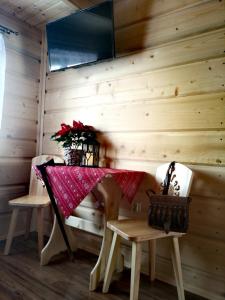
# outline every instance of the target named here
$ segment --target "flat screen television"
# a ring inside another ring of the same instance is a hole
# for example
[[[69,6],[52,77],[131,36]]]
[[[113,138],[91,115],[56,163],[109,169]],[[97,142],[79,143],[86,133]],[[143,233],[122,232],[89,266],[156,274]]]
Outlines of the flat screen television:
[[[115,56],[114,37],[113,6],[113,2],[109,0],[88,9],[81,10],[59,20],[51,22],[46,25],[47,41],[48,48],[49,66],[50,71],[62,70],[73,67],[77,67],[104,60],[111,59]]]

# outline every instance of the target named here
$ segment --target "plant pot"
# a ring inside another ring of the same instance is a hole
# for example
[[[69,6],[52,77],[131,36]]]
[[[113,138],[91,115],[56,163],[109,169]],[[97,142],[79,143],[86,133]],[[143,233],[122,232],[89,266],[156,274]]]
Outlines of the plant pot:
[[[82,157],[83,151],[79,149],[64,148],[64,160],[66,165],[69,165],[80,166],[82,161]]]

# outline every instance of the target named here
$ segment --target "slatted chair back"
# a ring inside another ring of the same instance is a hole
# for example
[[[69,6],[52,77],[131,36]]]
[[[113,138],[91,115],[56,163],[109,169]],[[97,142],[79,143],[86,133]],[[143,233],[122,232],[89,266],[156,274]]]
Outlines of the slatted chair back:
[[[192,181],[193,177],[193,172],[189,168],[184,165],[179,163],[175,163],[175,169],[173,173],[172,173],[168,194],[170,195],[187,197],[189,195]],[[158,167],[156,173],[156,180],[158,184],[159,188],[159,193],[162,193],[164,180],[169,166],[169,162]]]
[[[30,182],[29,191],[29,195],[36,195],[40,196],[45,195],[47,196],[47,192],[42,183],[37,177],[32,167],[31,166]],[[56,156],[48,155],[39,155],[41,156],[34,157],[32,160],[32,166],[39,165],[48,161],[53,158],[56,163],[62,163],[63,161],[60,157]]]

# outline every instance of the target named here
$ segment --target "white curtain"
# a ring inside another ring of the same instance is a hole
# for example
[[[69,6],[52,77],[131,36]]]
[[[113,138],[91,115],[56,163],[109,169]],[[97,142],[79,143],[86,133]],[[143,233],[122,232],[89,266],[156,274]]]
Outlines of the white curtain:
[[[4,39],[2,34],[0,34],[0,127],[1,129],[1,124],[3,112],[3,101],[4,95],[5,77],[6,61],[6,57],[5,46]]]

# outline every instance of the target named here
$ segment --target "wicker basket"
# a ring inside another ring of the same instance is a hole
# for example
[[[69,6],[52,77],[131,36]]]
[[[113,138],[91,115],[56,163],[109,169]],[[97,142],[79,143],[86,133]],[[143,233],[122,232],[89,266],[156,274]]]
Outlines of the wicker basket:
[[[66,165],[69,165],[80,166],[82,161],[82,157],[83,151],[79,149],[64,148],[64,160]]]

